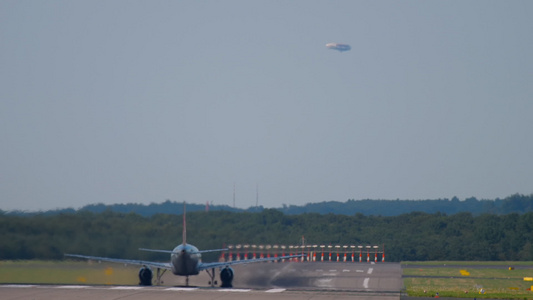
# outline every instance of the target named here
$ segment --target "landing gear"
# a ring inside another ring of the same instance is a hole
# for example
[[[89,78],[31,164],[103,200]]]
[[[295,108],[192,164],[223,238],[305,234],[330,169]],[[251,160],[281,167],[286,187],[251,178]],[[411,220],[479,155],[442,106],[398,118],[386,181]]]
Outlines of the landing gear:
[[[216,269],[212,268],[210,273],[209,269],[206,269],[206,271],[210,277],[210,280],[208,284],[212,287],[215,287],[213,286],[217,285],[217,281],[214,280],[215,276],[215,270]]]
[[[161,278],[167,270],[165,269],[164,268],[162,273],[160,268],[157,268],[156,285],[160,286],[162,282],[161,279]]]

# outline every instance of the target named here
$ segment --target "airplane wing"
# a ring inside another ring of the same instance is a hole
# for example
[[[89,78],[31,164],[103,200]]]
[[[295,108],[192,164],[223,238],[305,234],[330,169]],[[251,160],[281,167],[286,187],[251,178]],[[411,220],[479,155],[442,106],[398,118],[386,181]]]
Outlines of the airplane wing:
[[[232,265],[241,264],[255,263],[260,262],[274,261],[283,259],[296,258],[304,256],[305,255],[301,254],[299,255],[294,255],[277,257],[265,258],[254,259],[225,262],[223,262],[199,263],[198,268],[200,271],[213,268],[217,268],[220,267],[220,268]]]
[[[87,259],[91,260],[104,261],[116,263],[130,264],[135,265],[147,266],[157,268],[165,269],[170,270],[171,268],[170,263],[152,262],[148,261],[136,260],[120,259],[101,257],[89,256],[73,254],[63,254],[68,257],[73,257]]]

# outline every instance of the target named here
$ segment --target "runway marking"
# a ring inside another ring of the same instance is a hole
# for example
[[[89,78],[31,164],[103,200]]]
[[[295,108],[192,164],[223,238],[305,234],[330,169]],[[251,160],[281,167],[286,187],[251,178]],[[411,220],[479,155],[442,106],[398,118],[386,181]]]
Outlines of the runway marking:
[[[14,288],[29,288],[36,287],[36,285],[1,285],[1,287]]]
[[[373,268],[369,268],[367,274],[372,274],[373,270]]]
[[[143,287],[135,286],[116,286],[118,287],[113,287],[110,289],[117,290],[136,290],[143,289]]]
[[[365,271],[363,270],[356,270],[357,273],[362,273]]]
[[[216,291],[229,292],[249,292],[252,290],[250,289],[220,289]]]
[[[370,278],[365,278],[363,282],[363,287],[366,289],[370,288],[369,287],[369,282]]]
[[[317,286],[322,287],[331,287],[331,283],[332,279],[324,278],[326,279],[320,279],[316,280],[316,282]]]
[[[168,288],[164,290],[167,291],[193,291],[197,290],[197,288],[193,288],[179,287],[174,287],[172,288]]]
[[[73,285],[68,285],[64,286],[58,286],[54,288],[63,289],[85,289],[90,288],[89,286]]]
[[[336,269],[333,269],[329,270],[329,272],[337,272],[337,270]]]
[[[342,271],[343,273],[350,272],[350,270],[348,269],[343,269]]]
[[[273,289],[267,290],[264,292],[269,293],[279,293],[284,291],[287,289],[277,288],[279,289]]]

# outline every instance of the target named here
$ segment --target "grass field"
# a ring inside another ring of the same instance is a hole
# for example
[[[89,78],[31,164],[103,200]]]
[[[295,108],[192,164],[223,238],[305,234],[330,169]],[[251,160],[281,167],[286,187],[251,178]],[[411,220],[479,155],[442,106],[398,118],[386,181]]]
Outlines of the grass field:
[[[429,266],[507,266],[522,266],[529,267],[533,268],[533,262],[523,261],[516,262],[504,261],[493,261],[489,262],[483,261],[404,261],[406,262],[401,262],[402,266],[409,266],[414,265],[418,266],[422,265]]]
[[[107,285],[134,285],[138,284],[138,272],[139,268],[135,266],[126,266],[119,264],[104,264],[87,262],[67,261],[0,261],[0,283],[29,284],[84,284]]]
[[[406,262],[402,262],[405,288],[409,296],[422,296],[426,297],[436,295],[438,292],[440,297],[484,298],[509,299],[533,299],[533,295],[531,291],[532,281],[524,281],[524,277],[533,277],[533,263],[527,262]],[[520,267],[510,271],[509,267]],[[482,288],[485,294],[479,293]]]

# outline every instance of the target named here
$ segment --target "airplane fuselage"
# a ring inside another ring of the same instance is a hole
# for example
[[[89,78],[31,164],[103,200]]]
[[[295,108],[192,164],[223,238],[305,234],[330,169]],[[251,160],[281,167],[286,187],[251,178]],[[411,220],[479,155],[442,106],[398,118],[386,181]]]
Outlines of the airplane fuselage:
[[[173,249],[171,256],[171,270],[173,274],[178,275],[184,276],[195,275],[199,274],[200,270],[199,270],[198,266],[201,261],[201,255],[196,247],[192,245],[188,244],[182,244]]]

